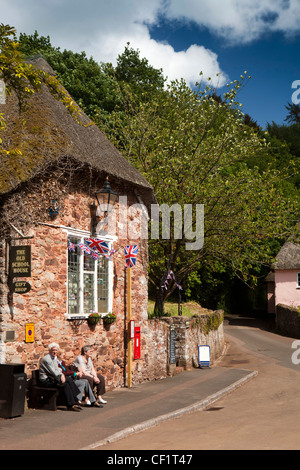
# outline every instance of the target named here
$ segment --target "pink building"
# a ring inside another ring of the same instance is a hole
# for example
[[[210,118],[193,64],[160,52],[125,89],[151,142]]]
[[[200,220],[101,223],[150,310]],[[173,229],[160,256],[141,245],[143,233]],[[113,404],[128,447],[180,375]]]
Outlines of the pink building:
[[[280,250],[276,258],[273,272],[269,273],[266,280],[268,284],[268,313],[275,313],[277,304],[282,304],[295,307],[300,307],[300,245],[287,241]]]

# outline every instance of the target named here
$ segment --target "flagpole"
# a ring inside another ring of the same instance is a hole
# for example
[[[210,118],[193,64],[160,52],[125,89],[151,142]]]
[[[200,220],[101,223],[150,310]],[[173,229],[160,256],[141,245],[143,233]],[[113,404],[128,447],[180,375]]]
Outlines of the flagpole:
[[[132,347],[131,328],[131,267],[135,265],[138,249],[138,245],[132,246],[125,246],[124,248],[126,261],[127,275],[127,335],[127,342],[128,360],[127,362],[128,366],[127,373],[128,387],[131,387],[132,383]]]
[[[128,328],[127,332],[128,338],[128,378],[127,376],[128,382],[128,387],[129,389],[132,385],[132,340],[130,336],[130,332],[131,310],[131,269],[129,266],[127,269],[127,299],[128,319],[127,317],[128,323]]]

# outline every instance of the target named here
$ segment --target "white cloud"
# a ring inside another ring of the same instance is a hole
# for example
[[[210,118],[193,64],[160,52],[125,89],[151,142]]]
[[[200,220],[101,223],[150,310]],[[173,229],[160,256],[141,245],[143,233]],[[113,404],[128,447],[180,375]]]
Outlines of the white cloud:
[[[222,72],[217,55],[200,44],[193,44],[187,50],[175,51],[171,45],[153,40],[150,36],[148,25],[156,24],[159,12],[170,20],[198,23],[221,37],[227,43],[246,43],[258,38],[265,32],[280,31],[287,35],[299,33],[300,15],[300,0],[158,0],[85,0],[26,0],[0,0],[1,21],[17,28],[18,33],[23,32],[31,35],[36,29],[40,35],[49,36],[53,45],[79,52],[84,51],[98,61],[115,63],[117,56],[124,51],[126,43],[130,42],[131,46],[140,50],[142,57],[146,57],[154,67],[163,69],[164,73],[169,79],[183,78],[190,83],[195,83],[199,78],[199,73],[203,71],[203,76],[215,78],[214,82],[216,86],[216,75]],[[223,85],[227,78],[225,73],[218,79],[219,85]]]
[[[211,31],[225,39],[229,44],[236,43],[247,43],[259,38],[264,34],[270,32],[280,32],[286,35],[299,34],[300,8],[300,4],[299,0],[203,0],[168,0],[164,12],[167,17],[172,20],[193,21],[202,26],[209,28]]]
[[[160,0],[88,0],[84,2],[77,0],[18,0],[0,0],[1,21],[16,27],[18,33],[23,32],[31,35],[36,29],[40,35],[50,36],[52,45],[78,52],[85,51],[88,56],[93,56],[95,60],[114,63],[118,55],[123,52],[127,41],[133,47],[140,50],[142,57],[146,57],[151,65],[157,68],[162,68],[165,76],[170,80],[183,78],[190,83],[195,83],[199,78],[199,74],[202,70],[204,77],[214,77],[221,72],[216,54],[200,45],[193,45],[186,50],[176,52],[171,45],[151,39],[147,25],[155,24],[158,13],[164,2]],[[222,85],[225,81],[225,73],[219,80]]]
[[[145,25],[137,25],[130,32],[122,37],[118,35],[108,34],[100,46],[99,56],[107,58],[103,61],[110,61],[112,56],[116,57],[118,53],[122,52],[127,41],[129,41],[131,46],[135,49],[139,49],[141,57],[146,57],[151,65],[158,69],[163,68],[164,76],[168,78],[168,81],[183,78],[190,84],[193,84],[200,79],[200,72],[203,72],[204,79],[211,77],[214,86],[223,86],[227,80],[226,74],[221,69],[218,62],[218,58],[216,54],[202,46],[194,45],[190,46],[187,50],[176,52],[173,47],[168,44],[156,41],[150,38],[149,31]]]

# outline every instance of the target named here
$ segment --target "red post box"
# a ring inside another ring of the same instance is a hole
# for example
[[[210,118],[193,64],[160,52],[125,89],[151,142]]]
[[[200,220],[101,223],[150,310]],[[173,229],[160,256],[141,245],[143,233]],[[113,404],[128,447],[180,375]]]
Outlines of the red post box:
[[[140,359],[141,352],[140,345],[140,327],[135,327],[134,344],[134,359]]]

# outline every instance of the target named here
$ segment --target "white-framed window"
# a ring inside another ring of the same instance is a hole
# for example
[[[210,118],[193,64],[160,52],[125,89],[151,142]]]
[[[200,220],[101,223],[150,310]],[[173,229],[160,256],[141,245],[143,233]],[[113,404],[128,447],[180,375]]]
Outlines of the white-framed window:
[[[298,272],[297,275],[297,288],[300,288],[300,272]]]
[[[67,302],[67,317],[80,316],[88,316],[92,311],[104,314],[112,311],[112,290],[113,282],[112,258],[108,258],[102,255],[95,259],[80,248],[80,244],[84,244],[84,239],[90,237],[90,234],[82,235],[84,234],[68,233],[68,245],[67,249],[68,255]],[[112,240],[105,240],[111,250],[112,248]],[[73,250],[69,249],[71,243],[73,246]]]

